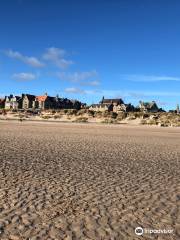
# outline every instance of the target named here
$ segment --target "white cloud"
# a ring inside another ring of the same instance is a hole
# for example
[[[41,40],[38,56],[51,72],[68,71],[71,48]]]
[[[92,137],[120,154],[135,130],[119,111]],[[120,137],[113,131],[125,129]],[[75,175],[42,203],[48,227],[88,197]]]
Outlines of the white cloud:
[[[40,62],[37,58],[33,57],[26,57],[25,61],[24,62],[34,67],[43,67],[44,65],[44,63]]]
[[[30,81],[36,79],[37,76],[35,74],[31,73],[27,73],[21,72],[23,73],[16,73],[12,75],[12,78],[19,81]]]
[[[79,72],[61,72],[57,73],[57,76],[62,80],[63,80],[74,83],[80,84],[82,86],[96,86],[100,85],[100,81],[96,80],[93,80],[94,77],[97,77],[98,74],[97,73],[95,70],[91,70],[93,71]]]
[[[131,74],[133,75],[129,74],[123,74],[125,75],[120,75],[122,79],[129,80],[129,81],[142,82],[149,82],[164,81],[180,81],[180,77],[167,76],[163,75],[162,76],[150,75],[141,75]]]
[[[131,97],[135,99],[149,97],[180,97],[180,93],[179,92],[175,92],[157,91],[139,91],[123,90],[99,90],[97,93],[97,94],[106,96],[107,97],[113,97],[118,96],[127,97]]]
[[[67,52],[63,49],[56,48],[54,47],[50,47],[52,48],[47,48],[45,54],[44,52],[43,58],[44,60],[49,61],[55,64],[56,66],[61,68],[64,69],[68,67],[74,63],[74,62],[70,60],[66,60],[65,58],[67,54]]]
[[[95,90],[86,90],[79,88],[73,87],[68,88],[64,89],[65,94],[66,93],[75,94],[92,95],[94,96],[95,94],[99,95],[99,91]]]
[[[70,87],[72,88],[66,88],[64,91],[67,93],[80,94],[86,94],[86,91],[78,88]]]
[[[81,82],[80,84],[83,86],[99,86],[100,85],[100,81],[96,80],[95,81]]]
[[[22,57],[22,56],[19,52],[15,51],[13,51],[10,49],[6,51],[5,50],[6,55],[12,58],[21,59]]]
[[[43,63],[35,57],[31,57],[33,56],[29,57],[24,55],[16,51],[14,51],[10,49],[6,51],[5,52],[5,53],[8,57],[13,58],[14,58],[23,62],[33,67],[43,67],[44,65],[44,63]]]

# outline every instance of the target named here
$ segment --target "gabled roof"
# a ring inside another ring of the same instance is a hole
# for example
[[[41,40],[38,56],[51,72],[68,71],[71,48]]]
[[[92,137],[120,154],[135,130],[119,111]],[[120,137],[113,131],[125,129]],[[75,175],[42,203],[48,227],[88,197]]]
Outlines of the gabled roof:
[[[37,97],[34,95],[28,94],[24,94],[25,97],[26,95],[28,99],[32,101],[33,100]],[[22,95],[23,97],[23,94]]]
[[[51,102],[55,102],[57,98],[56,97],[52,97],[45,95],[41,96],[36,96],[35,100],[38,101],[42,101],[43,102],[47,100],[50,100]]]
[[[10,95],[5,97],[6,102],[7,100],[10,101],[14,99],[17,101],[21,100],[23,98],[20,96],[13,96],[12,94]]]
[[[35,100],[36,98],[36,101],[41,101],[43,102],[47,99],[47,95],[43,95],[45,96],[36,96]]]
[[[22,97],[18,96],[14,96],[18,102],[19,101],[22,100]]]
[[[102,101],[100,102],[105,103],[123,103],[123,100],[121,99],[102,99]]]

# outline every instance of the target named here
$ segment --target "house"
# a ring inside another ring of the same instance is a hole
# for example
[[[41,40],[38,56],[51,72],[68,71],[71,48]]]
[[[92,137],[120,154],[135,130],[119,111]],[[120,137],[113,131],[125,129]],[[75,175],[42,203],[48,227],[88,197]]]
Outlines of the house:
[[[5,98],[0,98],[0,108],[4,108],[5,106]]]
[[[61,109],[73,109],[73,102],[70,100],[66,98],[59,98],[58,108]]]
[[[81,109],[81,107],[82,103],[80,101],[76,100],[72,100],[65,98],[57,98],[56,101],[56,108],[59,109],[77,109],[77,110]]]
[[[104,103],[100,104],[93,104],[89,107],[89,111],[90,110],[98,112],[97,111],[103,112],[108,111],[113,111],[113,104],[107,104]]]
[[[104,112],[105,111],[111,111],[118,110],[115,108],[118,108],[116,107],[122,104],[124,104],[123,100],[121,99],[106,99],[103,97],[101,101],[100,100],[99,104],[92,104],[89,108],[89,110],[98,111]]]
[[[33,102],[32,107],[35,109],[39,109],[43,110],[50,109],[80,109],[81,107],[81,102],[80,102],[76,100],[70,100],[66,98],[59,98],[59,96],[53,97],[48,96],[46,92],[44,95],[40,96],[36,96]]]
[[[26,94],[22,94],[22,108],[25,109],[29,109],[33,108],[33,101],[35,101],[35,97],[36,99],[35,95]]]
[[[11,109],[15,110],[23,108],[22,107],[22,97],[18,96],[14,96],[11,94],[10,96],[6,96],[5,99],[5,109]]]
[[[122,112],[131,112],[135,110],[134,106],[129,103],[130,104],[126,104],[122,103],[124,104],[114,105],[113,108],[113,112],[117,112],[115,113]]]
[[[118,106],[116,105],[124,104],[123,100],[118,98],[116,99],[105,99],[103,95],[102,101],[101,99],[100,104],[113,104],[113,106]]]
[[[87,104],[85,103],[81,103],[81,109],[86,109],[87,108]]]
[[[76,100],[71,100],[72,104],[72,108],[75,109],[80,110],[82,107],[82,103],[80,101]]]
[[[55,98],[53,97],[48,96],[46,92],[44,95],[40,96],[36,96],[34,101],[33,102],[33,108],[37,108],[42,110],[49,109],[55,109],[56,107],[56,103],[57,103]]]
[[[149,102],[144,102],[140,101],[139,103],[139,107],[140,111],[145,112],[158,112],[159,110],[159,109],[155,101]]]

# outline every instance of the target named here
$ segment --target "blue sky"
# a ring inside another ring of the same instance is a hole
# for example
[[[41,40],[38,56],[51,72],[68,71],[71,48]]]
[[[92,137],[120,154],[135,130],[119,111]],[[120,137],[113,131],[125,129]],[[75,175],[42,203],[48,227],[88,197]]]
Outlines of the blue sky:
[[[180,0],[87,0],[8,0],[0,0],[0,96],[11,93],[19,94],[23,92],[41,95],[46,91],[50,95],[58,94],[64,97],[75,98],[85,102],[92,103],[98,102],[102,97],[121,97],[126,101],[137,105],[139,100],[156,100],[160,106],[166,109],[175,108],[177,103],[180,103],[180,13]]]

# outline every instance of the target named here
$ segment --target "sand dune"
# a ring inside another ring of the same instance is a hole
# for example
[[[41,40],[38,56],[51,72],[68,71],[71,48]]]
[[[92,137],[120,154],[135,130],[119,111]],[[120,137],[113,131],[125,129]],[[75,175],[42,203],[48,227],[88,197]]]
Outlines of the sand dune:
[[[4,240],[47,239],[107,240],[148,239],[180,239],[180,189],[178,189],[180,181],[180,133],[179,129],[107,125],[69,124],[24,123],[0,122],[0,239]],[[142,237],[135,235],[134,229],[139,226],[149,229],[172,229],[174,234],[146,234]]]

